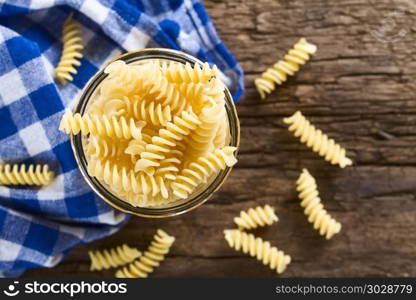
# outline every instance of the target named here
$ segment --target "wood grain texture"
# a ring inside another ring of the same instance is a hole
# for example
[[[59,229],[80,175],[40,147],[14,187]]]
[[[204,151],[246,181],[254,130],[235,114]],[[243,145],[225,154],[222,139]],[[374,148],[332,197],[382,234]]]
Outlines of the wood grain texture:
[[[26,277],[94,277],[113,276],[113,271],[90,273],[87,250],[117,245],[123,242],[145,249],[156,228],[161,227],[178,238],[165,262],[153,273],[152,277],[273,277],[275,273],[258,262],[230,249],[223,238],[222,229],[233,227],[232,219],[241,210],[260,204],[269,204],[275,207],[280,220],[276,225],[254,231],[292,256],[293,261],[283,276],[309,277],[318,276],[416,276],[416,201],[415,197],[416,183],[416,52],[415,48],[416,16],[416,5],[415,1],[365,0],[311,0],[307,1],[247,0],[204,0],[222,39],[234,54],[246,72],[246,94],[238,104],[242,135],[239,162],[224,187],[205,205],[183,216],[162,220],[150,220],[135,217],[118,233],[105,239],[76,248],[63,262],[53,269],[39,269],[28,271]],[[348,154],[354,161],[354,166],[342,170],[328,164],[298,142],[287,130],[281,119],[299,108],[312,122],[348,149]],[[265,101],[261,101],[253,86],[254,79],[266,68],[281,57],[302,36],[319,46],[317,54],[299,73],[270,95]],[[308,223],[296,198],[295,181],[302,167],[307,167],[317,179],[323,200],[328,210],[343,225],[342,232],[329,241],[324,240]]]

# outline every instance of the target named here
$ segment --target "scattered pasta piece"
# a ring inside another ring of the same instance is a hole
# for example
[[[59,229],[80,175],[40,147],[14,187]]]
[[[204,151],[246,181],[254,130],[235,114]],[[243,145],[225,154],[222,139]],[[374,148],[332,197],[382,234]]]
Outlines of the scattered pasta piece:
[[[14,165],[6,164],[0,164],[0,185],[37,185],[35,186],[47,185],[51,183],[55,176],[54,172],[50,171],[48,165],[29,165],[27,168],[25,164],[12,164]]]
[[[346,155],[346,150],[343,148],[332,139],[331,139],[325,134],[321,130],[317,129],[304,117],[300,111],[298,111],[290,117],[284,119],[284,123],[291,125],[288,130],[294,133],[294,136],[299,138],[301,143],[304,143],[315,152],[332,164],[338,164],[342,168],[352,165],[352,161]]]
[[[109,250],[107,249],[95,251],[90,251],[88,252],[91,262],[90,271],[106,269],[113,268],[125,265],[133,261],[143,254],[136,248],[132,248],[125,244],[122,245]]]
[[[291,257],[283,252],[279,250],[275,247],[271,246],[270,242],[264,241],[259,237],[256,238],[253,234],[249,234],[245,232],[241,231],[237,229],[231,230],[224,230],[225,239],[228,243],[230,247],[238,251],[241,251],[246,254],[248,253],[251,257],[255,257],[265,265],[269,265],[271,269],[276,270],[277,273],[280,274],[284,272],[287,266],[291,261]]]
[[[246,211],[241,211],[240,216],[234,218],[234,222],[238,225],[240,230],[247,230],[254,229],[260,226],[261,227],[272,225],[273,223],[278,221],[278,218],[275,213],[273,208],[268,205],[262,206],[264,207],[258,206],[255,208],[251,208]]]
[[[327,211],[325,210],[320,198],[315,179],[312,176],[307,169],[303,169],[302,173],[297,181],[297,190],[299,193],[299,197],[302,201],[301,206],[305,208],[305,213],[308,217],[308,221],[314,225],[314,229],[319,230],[320,234],[326,237],[326,239],[330,239],[336,234],[340,232],[341,228],[341,224],[331,217]]]
[[[154,268],[159,266],[161,261],[163,261],[165,256],[169,251],[171,247],[175,240],[173,236],[168,235],[167,233],[160,229],[158,229],[156,234],[153,240],[147,250],[139,259],[125,267],[119,270],[115,274],[116,278],[143,278],[148,277],[148,274],[154,271]]]
[[[266,98],[266,95],[270,93],[275,89],[275,84],[280,85],[287,80],[287,75],[293,76],[295,72],[299,71],[300,65],[304,64],[309,60],[310,56],[316,52],[317,48],[316,46],[307,42],[305,38],[301,38],[294,46],[285,56],[283,60],[279,60],[278,62],[274,64],[272,68],[267,69],[261,76],[255,80],[255,84],[256,88],[260,95],[262,99]]]
[[[76,67],[80,66],[81,64],[80,60],[83,56],[81,52],[83,48],[81,34],[81,28],[79,24],[72,19],[72,13],[64,23],[63,28],[63,39],[62,37],[63,45],[62,54],[57,66],[55,69],[56,77],[60,83],[64,85],[69,81],[73,81],[73,76],[70,74],[76,74],[77,72]]]

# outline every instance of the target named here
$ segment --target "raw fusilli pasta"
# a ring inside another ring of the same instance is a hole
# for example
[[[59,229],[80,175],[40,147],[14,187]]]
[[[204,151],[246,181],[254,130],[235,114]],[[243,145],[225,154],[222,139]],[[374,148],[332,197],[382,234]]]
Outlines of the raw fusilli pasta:
[[[202,67],[198,64],[196,64],[192,67],[189,63],[183,64],[175,63],[171,63],[167,66],[162,66],[162,69],[165,74],[167,78],[170,82],[181,83],[185,82],[186,83],[206,83],[213,77],[218,76],[218,70],[215,65],[212,69],[207,62]]]
[[[110,137],[114,137],[128,139],[132,138],[137,139],[141,139],[141,130],[147,123],[143,121],[135,121],[135,119],[131,118],[127,121],[123,116],[118,118],[114,117],[114,116],[110,118],[105,115],[101,116],[97,115],[92,115],[86,114],[82,116],[78,113],[74,114],[67,112],[62,117],[59,129],[69,134],[76,134],[80,133],[84,135],[90,134],[95,135],[102,135]]]
[[[174,117],[173,122],[168,122],[165,128],[159,130],[159,136],[152,136],[152,143],[146,145],[146,150],[140,154],[140,158],[135,165],[135,171],[143,171],[150,175],[154,174],[155,168],[160,166],[160,160],[165,158],[167,153],[169,153],[171,148],[177,146],[177,141],[181,141],[186,136],[200,124],[200,122],[195,114],[182,111],[181,117],[177,116]]]
[[[266,70],[261,76],[255,80],[255,86],[261,97],[263,99],[270,93],[275,89],[275,84],[280,85],[287,80],[287,76],[289,75],[293,76],[295,72],[299,71],[300,66],[306,63],[309,59],[311,54],[315,53],[317,49],[315,45],[308,43],[305,38],[301,38],[294,46],[285,56],[283,60],[279,60],[273,67]]]
[[[216,76],[220,74],[215,67],[211,68],[208,64],[191,66],[154,59],[149,62],[144,61],[129,63],[119,60],[111,62],[104,70],[105,76],[92,95],[83,114],[66,112],[63,116],[59,128],[69,134],[83,134],[82,142],[87,160],[87,172],[101,182],[106,189],[122,200],[134,206],[151,207],[163,207],[175,201],[181,201],[198,188],[202,189],[209,179],[222,170],[235,164],[235,148],[226,146],[230,144],[230,131],[225,101],[225,84]]]
[[[161,261],[163,261],[165,257],[168,253],[171,247],[175,240],[173,236],[168,235],[167,233],[160,229],[158,229],[156,234],[153,240],[147,250],[139,259],[125,267],[117,271],[115,275],[118,278],[143,278],[148,277],[148,274],[154,271],[154,268],[159,266]]]
[[[109,185],[117,187],[127,192],[131,192],[145,195],[150,194],[153,196],[160,194],[165,198],[169,196],[166,183],[166,179],[161,176],[151,176],[141,173],[136,174],[134,171],[125,167],[120,167],[119,165],[108,160],[103,162],[99,160],[91,159],[88,164],[88,173],[93,176]]]
[[[79,24],[72,19],[72,13],[65,22],[63,26],[63,45],[62,54],[57,66],[55,69],[56,77],[61,84],[65,84],[69,81],[73,81],[73,76],[70,74],[76,74],[77,72],[76,67],[81,65],[80,59],[83,57],[81,50],[85,47],[80,43],[82,42],[81,33],[81,28]]]
[[[310,148],[328,161],[332,164],[338,164],[342,168],[347,166],[352,165],[352,161],[346,156],[346,150],[336,143],[320,130],[315,128],[302,114],[300,111],[298,111],[290,117],[284,119],[284,123],[290,124],[289,131],[293,132],[295,137],[299,137],[301,143],[304,143]]]
[[[237,161],[234,155],[236,148],[228,146],[221,149],[217,149],[213,152],[209,152],[200,157],[194,162],[190,163],[188,167],[182,170],[181,173],[172,184],[173,194],[180,198],[185,198],[200,184],[208,179],[212,174],[228,167],[232,167]]]
[[[234,222],[238,225],[240,230],[247,230],[254,229],[258,227],[263,227],[267,225],[271,225],[279,220],[275,213],[273,208],[268,205],[263,206],[265,207],[258,206],[255,208],[251,208],[247,211],[241,211],[239,217],[234,217]]]
[[[132,248],[125,244],[122,245],[115,248],[95,251],[90,251],[88,252],[91,262],[90,271],[106,269],[113,268],[128,264],[133,261],[137,258],[141,256],[142,254],[137,248]]]
[[[14,165],[6,164],[0,164],[0,185],[36,185],[38,186],[43,185],[47,185],[53,180],[55,176],[54,172],[50,171],[48,165],[31,165],[27,168],[25,164],[12,164]]]
[[[193,132],[190,136],[189,141],[190,151],[188,153],[194,157],[197,157],[204,153],[211,151],[214,149],[213,141],[215,138],[216,133],[222,119],[226,118],[224,106],[219,104],[211,107],[207,107],[203,109],[200,115],[200,124]]]
[[[305,168],[302,172],[297,182],[297,190],[299,193],[299,197],[302,201],[301,206],[305,208],[305,213],[308,217],[308,221],[314,225],[314,229],[319,229],[320,234],[328,239],[332,238],[332,236],[340,232],[341,228],[341,224],[331,217],[327,211],[325,210],[320,198],[315,179],[312,176]]]
[[[228,243],[230,247],[236,250],[248,254],[253,257],[257,257],[257,260],[262,261],[264,265],[269,265],[271,269],[275,269],[279,274],[283,273],[287,266],[291,261],[291,257],[283,253],[285,252],[279,250],[275,247],[272,247],[268,241],[264,241],[260,238],[248,233],[241,231],[237,229],[231,230],[224,230],[225,239]]]

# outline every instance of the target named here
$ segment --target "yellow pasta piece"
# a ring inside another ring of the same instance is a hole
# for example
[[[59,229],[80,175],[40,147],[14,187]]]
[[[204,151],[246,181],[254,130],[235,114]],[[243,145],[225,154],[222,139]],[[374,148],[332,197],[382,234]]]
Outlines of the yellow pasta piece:
[[[160,161],[164,159],[171,148],[176,146],[178,141],[180,141],[199,125],[200,122],[195,114],[182,111],[181,117],[177,116],[174,117],[173,122],[168,122],[165,128],[159,130],[159,135],[152,137],[152,143],[146,145],[146,150],[140,154],[140,158],[135,165],[135,172],[144,171],[149,175],[153,175],[155,171],[155,167],[159,167]]]
[[[115,274],[116,278],[144,278],[148,277],[148,274],[153,272],[154,268],[158,267],[168,253],[171,247],[175,240],[173,236],[168,235],[167,233],[160,229],[158,229],[156,234],[153,240],[147,250],[139,259],[127,266],[119,270]]]
[[[55,75],[58,80],[61,84],[65,84],[69,81],[73,81],[73,76],[70,74],[76,74],[77,72],[76,67],[81,65],[80,59],[83,57],[81,50],[85,47],[80,43],[82,42],[81,33],[81,28],[79,24],[72,19],[72,13],[64,23],[63,28],[63,39],[62,37],[63,45],[62,54],[57,66],[55,69]]]
[[[228,146],[221,149],[217,149],[213,152],[207,153],[197,159],[197,161],[190,163],[188,167],[182,170],[180,174],[172,184],[173,194],[180,198],[185,198],[194,191],[197,186],[207,180],[212,174],[228,167],[232,167],[237,161],[234,155],[236,148]]]
[[[94,159],[90,159],[88,163],[88,173],[98,179],[103,181],[107,184],[118,187],[126,192],[131,192],[145,195],[150,194],[153,196],[160,194],[165,198],[169,197],[166,180],[163,176],[150,176],[143,173],[136,173],[132,170],[128,168],[119,166],[119,165],[108,160],[104,161]]]
[[[257,258],[257,260],[262,261],[264,265],[269,265],[271,269],[276,270],[277,273],[280,274],[284,272],[287,266],[291,261],[291,257],[283,252],[274,247],[270,245],[270,242],[264,241],[260,238],[237,229],[231,230],[224,230],[225,238],[231,248]]]
[[[341,168],[345,168],[347,166],[352,165],[352,161],[346,155],[346,150],[343,148],[332,139],[331,139],[325,134],[321,130],[317,129],[304,117],[300,111],[298,111],[290,117],[284,119],[284,123],[289,124],[289,131],[293,132],[295,137],[299,137],[301,143],[304,143],[315,152],[332,164],[338,164]]]
[[[29,165],[28,167],[24,164],[0,164],[0,185],[34,185],[38,186],[43,185],[47,185],[52,182],[55,176],[54,172],[50,171],[48,165]]]
[[[327,211],[325,210],[320,198],[315,179],[312,176],[307,169],[303,169],[301,174],[297,181],[297,190],[299,193],[299,197],[302,201],[301,202],[301,206],[305,209],[305,213],[308,217],[308,221],[314,225],[314,229],[319,230],[320,234],[326,237],[326,239],[330,239],[336,234],[340,232],[341,228],[341,224],[331,217]]]
[[[293,76],[295,72],[299,71],[300,65],[304,64],[309,60],[310,56],[316,52],[317,48],[315,45],[308,43],[305,38],[301,38],[288,53],[283,60],[279,60],[273,67],[266,70],[261,76],[255,80],[255,86],[261,97],[263,99],[270,93],[275,89],[275,84],[280,85],[287,80],[287,76],[289,75]]]
[[[162,65],[162,70],[166,77],[170,82],[179,83],[206,83],[213,77],[218,76],[218,69],[215,65],[211,68],[208,63],[204,63],[202,67],[198,64],[196,64],[192,67],[189,63],[183,64],[175,63],[171,63],[168,65]]]
[[[117,140],[117,141],[110,139],[106,139],[103,137],[91,136],[86,150],[86,154],[92,157],[97,158],[111,158],[116,159],[123,155],[126,148],[128,144],[125,140]],[[132,141],[137,141],[136,139]]]
[[[91,261],[90,270],[91,271],[113,268],[125,265],[133,261],[143,254],[136,248],[132,248],[125,244],[122,245],[115,248],[93,251],[89,251],[88,253]]]
[[[110,137],[114,137],[128,139],[132,138],[137,139],[141,139],[141,130],[147,123],[143,121],[135,121],[132,117],[128,120],[122,116],[118,118],[114,117],[114,116],[110,118],[104,115],[103,116],[86,114],[81,116],[79,113],[73,114],[70,112],[66,112],[63,116],[60,123],[59,129],[69,134],[75,135],[81,132],[82,135],[92,134],[93,135],[102,135]]]
[[[238,225],[240,230],[247,230],[254,229],[260,226],[261,227],[272,225],[273,223],[278,221],[278,218],[275,213],[273,208],[268,205],[262,206],[264,207],[258,206],[255,208],[251,208],[246,211],[241,211],[239,217],[234,217],[234,222]]]
[[[197,157],[205,153],[213,150],[214,146],[213,141],[214,141],[217,130],[221,123],[221,120],[225,118],[225,109],[224,105],[217,104],[211,107],[205,107],[202,111],[200,115],[200,124],[193,132],[190,136],[188,143],[190,147],[187,153],[188,155],[193,157]]]

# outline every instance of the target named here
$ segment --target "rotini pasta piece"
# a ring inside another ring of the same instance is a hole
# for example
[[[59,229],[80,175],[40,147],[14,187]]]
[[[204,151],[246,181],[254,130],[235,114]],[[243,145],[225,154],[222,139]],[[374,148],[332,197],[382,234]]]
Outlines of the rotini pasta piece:
[[[85,47],[80,43],[82,42],[81,33],[81,28],[79,24],[72,19],[72,13],[64,23],[63,28],[63,47],[61,57],[55,70],[55,75],[59,82],[64,85],[69,81],[73,81],[73,76],[70,74],[76,74],[77,72],[76,67],[81,65],[80,59],[83,57],[81,50]]]
[[[275,213],[273,208],[268,205],[263,206],[265,207],[258,206],[255,208],[251,208],[247,211],[241,211],[240,216],[234,218],[234,222],[238,225],[240,230],[247,230],[254,229],[258,227],[263,227],[267,225],[271,225],[279,220]]]
[[[81,132],[82,135],[92,134],[93,135],[102,135],[110,137],[114,137],[128,139],[132,138],[137,139],[142,139],[141,130],[147,123],[143,121],[136,121],[132,118],[126,120],[123,116],[118,118],[114,117],[114,116],[110,118],[104,115],[103,116],[86,114],[81,116],[79,113],[73,114],[71,112],[67,112],[62,117],[59,129],[69,134],[73,134],[75,135]]]
[[[125,150],[127,146],[127,140],[119,140],[115,141],[110,139],[106,139],[102,137],[91,136],[86,150],[86,154],[96,158],[111,158],[116,159],[124,154]],[[137,139],[132,141],[138,141]]]
[[[151,83],[159,71],[154,62],[149,62],[145,64],[132,66],[128,65],[123,60],[118,60],[111,63],[105,68],[104,72],[108,74],[108,77],[103,82],[100,87],[101,89],[101,93],[109,97],[111,96],[131,94],[142,94],[151,87]]]
[[[221,148],[228,144],[229,144],[229,134],[228,119],[226,115],[220,122],[219,126],[215,135],[215,137],[213,141],[214,147],[215,148]]]
[[[180,174],[172,184],[173,194],[179,198],[184,199],[188,197],[188,195],[192,193],[198,185],[204,182],[213,174],[227,167],[232,167],[237,161],[234,155],[236,148],[228,146],[221,149],[217,149],[213,152],[209,152],[198,158],[196,162],[190,163],[188,167],[182,170]]]
[[[168,235],[167,233],[160,229],[158,229],[156,234],[153,240],[147,250],[139,259],[125,267],[119,270],[115,274],[116,278],[143,278],[148,277],[148,274],[153,272],[155,267],[158,267],[168,253],[171,247],[175,240],[173,236]]]
[[[173,122],[169,122],[166,124],[166,128],[160,129],[158,135],[152,137],[152,143],[146,145],[146,150],[140,154],[140,158],[135,165],[135,172],[143,171],[150,175],[154,174],[155,167],[159,167],[161,159],[162,161],[170,151],[172,147],[175,147],[179,141],[183,140],[183,138],[191,133],[200,123],[197,116],[195,114],[183,111],[180,118],[178,115],[174,117]]]
[[[290,124],[289,131],[293,132],[295,137],[299,137],[301,143],[304,143],[315,152],[332,164],[338,164],[342,168],[347,166],[352,165],[352,161],[346,156],[346,150],[343,148],[332,139],[331,139],[325,134],[321,130],[317,129],[304,117],[300,111],[298,111],[290,117],[284,119],[284,123]]]
[[[230,247],[238,251],[242,250],[241,251],[246,254],[248,253],[251,257],[255,257],[265,265],[269,265],[272,270],[276,270],[277,273],[280,274],[284,272],[287,266],[291,261],[291,257],[283,252],[279,250],[275,247],[271,246],[270,242],[264,241],[259,237],[256,238],[253,234],[246,233],[241,231],[237,229],[232,230],[224,230],[225,239],[228,243]]]
[[[52,182],[55,176],[54,172],[50,171],[49,166],[47,165],[29,165],[28,167],[24,164],[12,164],[14,165],[6,164],[0,164],[0,185],[34,185],[38,186],[43,185],[47,185]]]
[[[270,93],[275,89],[275,84],[280,85],[287,80],[287,76],[289,75],[293,76],[295,72],[299,71],[300,65],[304,64],[309,60],[310,56],[316,52],[317,48],[315,45],[308,43],[305,38],[301,38],[288,53],[283,60],[279,60],[273,67],[268,69],[262,73],[261,77],[255,80],[255,86],[261,97],[263,99]]]
[[[193,67],[188,63],[184,64],[176,63],[171,63],[167,66],[162,66],[162,71],[170,82],[179,83],[206,83],[212,78],[218,76],[218,70],[215,65],[211,68],[208,63],[204,63],[203,66],[195,63]]]
[[[136,101],[133,106],[133,116],[137,119],[142,120],[157,126],[161,125],[162,126],[166,126],[168,122],[172,121],[171,109],[169,105],[163,107],[161,103],[157,103],[153,101],[150,102],[145,100]]]
[[[303,169],[301,174],[297,181],[297,190],[299,193],[299,197],[302,201],[301,202],[301,206],[305,209],[305,213],[308,217],[308,221],[314,225],[314,229],[319,230],[320,234],[321,235],[326,237],[326,239],[330,239],[336,234],[340,232],[341,228],[341,224],[331,217],[329,213],[325,210],[320,198],[315,179],[312,176],[307,169]]]
[[[197,157],[204,153],[212,151],[214,150],[213,142],[215,135],[220,124],[222,119],[225,118],[225,106],[217,104],[211,107],[205,107],[201,112],[200,116],[199,116],[201,123],[193,132],[190,136],[188,142],[189,148],[188,155],[195,157]]]
[[[129,141],[128,145],[125,149],[124,153],[128,154],[132,157],[132,161],[136,162],[137,160],[137,156],[141,155],[139,154],[143,152],[144,152],[147,144],[151,142],[151,138],[150,136],[146,134],[142,134],[142,139],[140,140],[133,140]]]
[[[168,198],[169,194],[168,188],[166,180],[163,176],[150,176],[143,173],[136,174],[133,170],[119,165],[108,160],[104,161],[92,159],[88,163],[88,173],[93,176],[109,185],[118,187],[126,192],[132,192],[136,194],[141,194],[145,195],[150,194],[153,196],[160,194],[163,198]]]
[[[108,249],[93,251],[88,252],[91,262],[90,271],[99,271],[105,269],[113,268],[125,265],[133,261],[143,254],[136,248],[132,248],[125,244],[122,245],[108,250]]]

